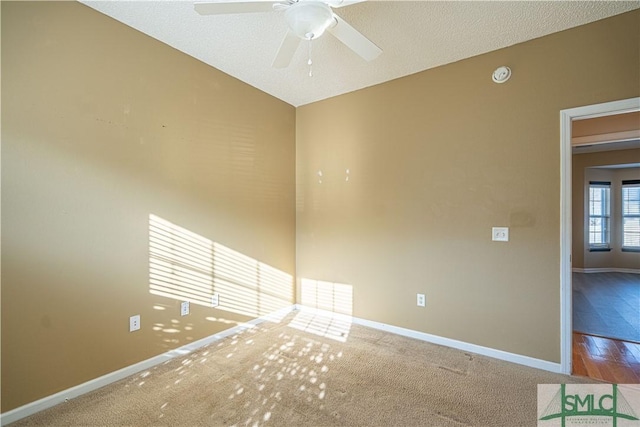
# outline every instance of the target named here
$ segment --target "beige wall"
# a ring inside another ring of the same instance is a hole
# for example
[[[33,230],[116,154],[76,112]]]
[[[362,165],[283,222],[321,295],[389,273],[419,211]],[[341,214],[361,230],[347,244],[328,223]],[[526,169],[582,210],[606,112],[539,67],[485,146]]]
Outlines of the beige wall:
[[[260,314],[265,302],[261,291],[249,288],[257,284],[239,281],[219,286],[221,309],[192,304],[190,316],[179,317],[179,300],[150,294],[150,213],[197,234],[217,250],[222,246],[242,253],[227,255],[243,260],[246,269],[280,270],[281,295],[266,306],[289,305],[294,301],[295,251],[295,141],[295,108],[76,2],[2,2],[2,408],[3,412],[236,325]],[[141,314],[142,330],[128,333],[128,317]],[[223,292],[235,286],[238,293]]]
[[[572,124],[572,138],[604,134],[637,130],[640,128],[640,112],[633,112],[631,113],[620,114],[581,120],[575,120]]]
[[[635,163],[640,163],[640,149],[578,154],[573,156],[572,185],[572,202],[573,206],[572,229],[572,252],[574,268],[613,268],[636,269],[640,266],[640,253],[626,252],[621,251],[622,240],[621,201],[621,180],[640,179],[640,168],[606,169],[593,167]],[[585,225],[588,220],[588,191],[589,181],[608,181],[612,183],[611,190],[611,252],[589,252],[588,237],[588,231]]]
[[[299,108],[296,115],[297,201],[297,277],[352,285],[355,316],[554,362],[560,361],[559,223],[560,179],[559,113],[562,109],[640,96],[639,46],[640,13],[636,11]],[[490,75],[500,65],[509,65],[514,73],[509,83],[493,84]],[[510,226],[510,243],[491,242],[491,226]],[[427,307],[416,307],[416,293],[426,293]]]

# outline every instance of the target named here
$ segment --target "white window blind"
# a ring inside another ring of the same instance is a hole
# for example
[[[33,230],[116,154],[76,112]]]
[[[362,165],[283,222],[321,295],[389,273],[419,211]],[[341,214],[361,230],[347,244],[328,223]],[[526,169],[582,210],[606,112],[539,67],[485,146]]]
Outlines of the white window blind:
[[[610,244],[610,192],[611,182],[591,181],[589,187],[589,246],[594,249],[603,248],[609,248]]]
[[[622,181],[622,209],[623,231],[623,249],[640,250],[640,180],[630,180],[628,181]]]

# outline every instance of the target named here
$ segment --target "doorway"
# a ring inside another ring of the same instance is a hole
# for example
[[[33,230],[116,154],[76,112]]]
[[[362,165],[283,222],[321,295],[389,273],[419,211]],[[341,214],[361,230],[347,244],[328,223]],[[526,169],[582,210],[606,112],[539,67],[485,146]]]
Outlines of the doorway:
[[[640,97],[623,100],[569,109],[560,111],[561,147],[560,146],[561,161],[560,248],[561,322],[561,369],[563,373],[571,374],[573,370],[572,361],[573,353],[572,349],[573,337],[572,306],[572,143],[572,121],[577,120],[601,117],[640,111]]]
[[[640,237],[637,233],[638,218],[630,214],[640,209],[640,111],[584,120],[574,120],[572,124],[572,242],[572,320],[573,324],[572,365],[573,374],[616,383],[640,383],[640,273]]]

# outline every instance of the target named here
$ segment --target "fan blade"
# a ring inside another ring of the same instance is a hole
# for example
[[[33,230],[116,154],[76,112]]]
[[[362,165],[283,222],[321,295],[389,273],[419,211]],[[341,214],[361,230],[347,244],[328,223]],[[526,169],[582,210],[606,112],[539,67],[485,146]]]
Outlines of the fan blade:
[[[194,7],[197,12],[202,15],[229,14],[264,12],[268,12],[273,10],[273,5],[279,3],[278,1],[254,0],[255,1],[235,0],[215,0],[211,1],[194,2]]]
[[[286,68],[290,63],[300,43],[301,39],[292,32],[288,31],[283,40],[272,64],[273,68]]]
[[[365,1],[367,0],[326,0],[325,3],[326,3],[333,8],[338,8],[348,6],[353,4],[360,3]]]
[[[333,14],[338,24],[327,29],[328,31],[344,44],[368,62],[378,57],[383,52],[380,48],[349,24],[337,15]]]

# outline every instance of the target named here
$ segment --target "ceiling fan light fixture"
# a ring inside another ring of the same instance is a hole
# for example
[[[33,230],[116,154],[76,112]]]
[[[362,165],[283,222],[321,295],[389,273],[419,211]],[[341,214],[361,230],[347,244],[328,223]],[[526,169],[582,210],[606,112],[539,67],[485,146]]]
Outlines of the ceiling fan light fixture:
[[[305,40],[314,39],[320,37],[324,32],[328,28],[334,23],[333,13],[330,7],[325,3],[313,1],[296,2],[285,11],[285,18],[292,32],[297,36]]]

